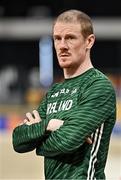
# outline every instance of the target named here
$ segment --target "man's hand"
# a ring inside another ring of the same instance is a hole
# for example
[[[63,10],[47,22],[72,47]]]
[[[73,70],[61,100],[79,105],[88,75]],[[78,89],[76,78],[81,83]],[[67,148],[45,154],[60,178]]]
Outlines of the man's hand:
[[[26,113],[26,117],[23,122],[24,123],[19,124],[21,125],[24,124],[29,125],[37,123],[41,121],[42,121],[40,116],[37,110],[33,110],[33,111],[31,114],[30,112]]]
[[[52,131],[52,132],[57,130],[58,129],[63,125],[64,121],[59,119],[51,119],[48,124],[47,129],[48,131]],[[89,136],[87,139],[86,137],[86,141],[88,144],[92,144],[92,140]]]
[[[88,144],[92,144],[92,139],[88,137],[87,139],[86,137],[86,141]]]
[[[48,124],[47,129],[47,131],[55,131],[61,127],[63,125],[64,121],[59,119],[51,119]]]

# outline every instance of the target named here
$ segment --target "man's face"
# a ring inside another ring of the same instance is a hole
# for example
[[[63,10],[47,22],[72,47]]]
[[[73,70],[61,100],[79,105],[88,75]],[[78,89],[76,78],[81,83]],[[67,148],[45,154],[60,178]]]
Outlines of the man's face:
[[[87,41],[85,40],[84,39],[81,33],[81,27],[79,23],[66,23],[56,22],[56,23],[53,30],[53,34],[54,44],[57,55],[58,60],[60,67],[65,68],[71,68],[80,66],[83,61],[85,60],[86,56]]]

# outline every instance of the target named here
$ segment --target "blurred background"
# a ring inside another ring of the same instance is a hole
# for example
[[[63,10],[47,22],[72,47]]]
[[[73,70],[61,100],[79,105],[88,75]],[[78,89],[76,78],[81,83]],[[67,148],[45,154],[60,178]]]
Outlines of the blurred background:
[[[64,10],[76,8],[85,12],[93,19],[94,29],[96,36],[96,42],[92,50],[91,58],[94,66],[100,70],[108,76],[112,82],[115,88],[117,97],[117,119],[111,138],[109,153],[106,168],[106,172],[107,180],[121,180],[121,7],[118,0],[117,1],[109,0],[105,1],[73,0],[63,0],[59,1],[49,0],[23,0],[19,1],[13,0],[0,0],[0,180],[7,179],[15,180],[20,179],[31,179],[35,180],[40,179],[44,179],[43,170],[43,158],[36,156],[35,152],[31,152],[26,154],[18,154],[13,151],[12,144],[12,131],[14,127],[22,121],[25,116],[25,113],[38,107],[38,105],[50,86],[54,83],[63,80],[63,74],[58,65],[51,37],[52,27],[52,22],[57,15]]]

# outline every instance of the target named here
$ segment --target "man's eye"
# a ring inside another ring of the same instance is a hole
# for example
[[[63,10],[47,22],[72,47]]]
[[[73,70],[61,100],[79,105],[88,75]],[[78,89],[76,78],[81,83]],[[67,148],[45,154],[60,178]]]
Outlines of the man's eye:
[[[69,39],[74,39],[74,37],[72,36],[70,36]]]
[[[58,41],[62,39],[59,37],[54,37],[54,40]]]
[[[73,36],[68,36],[67,38],[68,40],[72,40],[76,38]]]

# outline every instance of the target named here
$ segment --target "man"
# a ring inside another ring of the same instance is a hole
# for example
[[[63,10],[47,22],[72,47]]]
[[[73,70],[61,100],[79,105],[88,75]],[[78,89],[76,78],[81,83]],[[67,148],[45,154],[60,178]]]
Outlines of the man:
[[[83,12],[76,10],[69,10],[64,12],[58,16],[54,24],[53,33],[54,44],[59,64],[63,71],[65,80],[52,86],[38,108],[39,109],[33,111],[33,114],[28,112],[23,123],[14,129],[13,134],[13,146],[16,151],[21,153],[30,151],[36,149],[36,154],[45,157],[45,179],[76,179],[80,180],[105,179],[105,175],[104,171],[107,158],[110,138],[113,127],[115,123],[116,115],[116,108],[115,91],[107,77],[99,71],[93,67],[90,57],[90,52],[95,40],[91,19]]]

